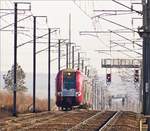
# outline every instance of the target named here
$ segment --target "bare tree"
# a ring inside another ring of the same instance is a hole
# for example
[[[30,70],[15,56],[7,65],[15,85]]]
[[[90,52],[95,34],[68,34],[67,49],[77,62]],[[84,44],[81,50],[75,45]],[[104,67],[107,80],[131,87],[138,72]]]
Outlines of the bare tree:
[[[25,85],[25,74],[23,70],[20,65],[17,64],[16,77],[17,82],[16,91],[24,92],[27,91],[27,87]],[[10,92],[14,91],[13,90],[13,86],[14,74],[14,66],[12,66],[11,70],[8,71],[7,74],[3,75],[3,78],[5,83],[5,87],[4,88],[8,90]]]

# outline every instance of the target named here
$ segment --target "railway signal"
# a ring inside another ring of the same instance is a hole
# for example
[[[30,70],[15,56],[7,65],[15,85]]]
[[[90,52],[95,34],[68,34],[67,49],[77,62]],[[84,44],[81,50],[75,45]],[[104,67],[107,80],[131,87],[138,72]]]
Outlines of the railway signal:
[[[135,83],[139,82],[139,70],[135,70],[134,75],[134,81]]]
[[[106,76],[106,82],[109,83],[111,82],[111,73],[107,73]]]

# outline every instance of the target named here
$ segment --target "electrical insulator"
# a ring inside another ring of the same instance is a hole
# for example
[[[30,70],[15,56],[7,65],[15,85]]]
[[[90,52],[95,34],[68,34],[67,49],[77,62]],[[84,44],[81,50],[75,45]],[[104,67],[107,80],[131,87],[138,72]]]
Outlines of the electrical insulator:
[[[106,82],[111,82],[111,74],[109,73],[110,74],[106,74]]]
[[[139,82],[139,70],[135,70],[134,76],[134,80],[135,84],[137,82]]]

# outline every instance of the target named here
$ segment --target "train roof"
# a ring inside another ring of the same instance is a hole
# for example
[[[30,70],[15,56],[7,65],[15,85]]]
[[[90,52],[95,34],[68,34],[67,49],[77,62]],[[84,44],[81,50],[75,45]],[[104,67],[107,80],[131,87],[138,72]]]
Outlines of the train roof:
[[[81,72],[81,71],[69,68],[65,69],[59,70],[64,72],[66,71],[67,72],[74,72],[78,71]]]
[[[58,73],[63,72],[80,72],[84,78],[85,82],[86,81],[92,80],[90,78],[85,75],[82,71],[70,68],[65,68],[67,69],[63,69],[58,72]]]

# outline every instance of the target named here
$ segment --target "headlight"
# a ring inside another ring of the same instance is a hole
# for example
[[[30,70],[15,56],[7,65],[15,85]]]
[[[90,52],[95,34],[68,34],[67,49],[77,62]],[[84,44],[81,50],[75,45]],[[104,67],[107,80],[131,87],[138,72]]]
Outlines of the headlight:
[[[60,96],[61,96],[62,93],[61,92],[57,92],[57,95]]]
[[[76,92],[76,96],[81,96],[81,92]]]

